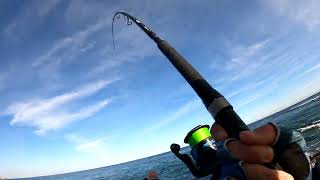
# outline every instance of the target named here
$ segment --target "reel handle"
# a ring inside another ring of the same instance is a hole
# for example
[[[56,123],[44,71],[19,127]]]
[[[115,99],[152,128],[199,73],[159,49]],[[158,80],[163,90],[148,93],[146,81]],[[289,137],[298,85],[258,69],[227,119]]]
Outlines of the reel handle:
[[[171,144],[170,148],[173,153],[185,164],[186,164],[189,169],[194,176],[198,178],[207,176],[210,174],[207,174],[200,170],[195,164],[191,158],[188,154],[182,154],[178,151],[180,151],[180,145],[174,143],[172,144]]]

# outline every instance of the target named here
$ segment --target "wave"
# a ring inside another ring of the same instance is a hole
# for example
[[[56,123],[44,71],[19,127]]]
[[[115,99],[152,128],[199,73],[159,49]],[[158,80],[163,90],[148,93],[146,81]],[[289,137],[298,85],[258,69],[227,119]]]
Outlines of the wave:
[[[297,129],[301,132],[303,132],[307,130],[316,128],[320,128],[320,123],[316,123],[302,128]],[[318,121],[320,120],[316,121],[316,122],[320,122]]]
[[[318,123],[320,122],[320,118],[319,120],[313,121],[313,124]]]

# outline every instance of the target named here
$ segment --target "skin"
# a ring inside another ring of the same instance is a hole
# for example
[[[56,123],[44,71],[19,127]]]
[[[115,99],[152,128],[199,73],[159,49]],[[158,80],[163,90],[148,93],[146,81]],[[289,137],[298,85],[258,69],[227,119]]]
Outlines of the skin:
[[[243,167],[245,173],[248,180],[294,180],[292,176],[284,171],[278,170],[274,170],[266,167],[260,164],[271,162],[274,156],[272,146],[271,146],[274,141],[276,137],[276,131],[272,125],[267,124],[258,128],[253,131],[244,131],[240,133],[240,140],[228,142],[227,147],[229,151],[230,151],[233,157],[238,159],[244,162]],[[228,138],[227,132],[218,124],[214,123],[210,131],[213,137],[217,141],[222,141]]]
[[[147,180],[157,180],[158,179],[158,175],[157,175],[156,171],[152,170],[148,172],[147,176]]]

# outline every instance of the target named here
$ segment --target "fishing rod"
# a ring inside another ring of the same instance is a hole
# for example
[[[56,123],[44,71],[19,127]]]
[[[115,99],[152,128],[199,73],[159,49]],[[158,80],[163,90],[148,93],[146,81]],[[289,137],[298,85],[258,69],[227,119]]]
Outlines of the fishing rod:
[[[143,30],[157,45],[160,50],[180,73],[201,99],[206,108],[216,122],[224,128],[230,137],[239,139],[239,133],[242,131],[249,130],[248,126],[245,124],[233,109],[232,105],[226,100],[226,98],[209,84],[192,65],[189,64],[185,58],[181,55],[166,41],[162,39],[138,19],[125,12],[116,12],[113,17],[112,24],[112,31],[114,50],[115,48],[113,26],[115,19],[123,15],[126,21],[127,25],[132,25],[132,21]],[[196,160],[195,164],[188,155],[179,153],[180,147],[178,144],[172,144],[170,148],[173,153],[182,161],[186,164],[194,176],[199,177],[207,176],[217,171],[217,163],[212,163],[217,160],[215,153],[214,141],[210,134],[208,125],[199,125],[191,130],[183,141],[192,147],[191,155]]]
[[[121,14],[128,18],[127,24],[129,25],[133,22],[139,26],[157,45],[160,50],[169,60],[174,66],[181,74],[194,90],[201,99],[203,103],[216,122],[220,124],[227,132],[230,137],[235,138],[239,138],[239,132],[250,129],[247,126],[241,119],[233,109],[230,103],[226,100],[224,96],[211,86],[199,73],[196,69],[189,64],[185,58],[181,55],[166,41],[162,39],[158,36],[148,27],[139,20],[129,14],[125,12],[116,12],[113,18],[113,23],[116,17]]]

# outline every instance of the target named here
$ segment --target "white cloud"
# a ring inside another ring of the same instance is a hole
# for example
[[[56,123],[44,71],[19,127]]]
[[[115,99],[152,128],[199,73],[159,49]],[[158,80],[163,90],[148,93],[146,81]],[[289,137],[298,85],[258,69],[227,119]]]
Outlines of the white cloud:
[[[85,52],[91,49],[95,46],[96,42],[95,41],[91,42],[87,42],[89,37],[96,32],[109,25],[111,23],[110,22],[103,20],[102,20],[97,22],[97,23],[87,27],[87,28],[76,33],[68,37],[66,37],[55,42],[49,50],[42,55],[37,58],[36,59],[32,64],[33,67],[38,67],[44,64],[51,63],[60,63],[61,58],[65,61],[74,58],[80,54]]]
[[[96,113],[104,108],[108,105],[110,101],[111,100],[107,99],[104,100],[96,103],[96,104],[89,106],[83,108],[76,112],[63,112],[59,114],[54,113],[46,114],[42,116],[40,115],[34,125],[38,127],[38,130],[35,131],[36,134],[41,135],[46,134],[49,130],[53,130],[61,128],[73,122],[87,118],[92,116]]]
[[[306,70],[300,74],[298,75],[301,77],[306,75],[320,68],[320,63]]]
[[[103,19],[92,25],[67,37],[58,40],[45,52],[33,61],[32,66],[39,69],[40,71],[46,67],[55,72],[50,72],[50,76],[57,76],[56,70],[63,64],[66,64],[88,51],[94,49],[94,53],[97,57],[92,62],[93,67],[87,73],[86,77],[96,77],[106,72],[110,72],[109,69],[117,67],[125,63],[136,62],[154,54],[157,50],[156,46],[150,46],[151,41],[138,27],[134,26],[126,27],[126,24],[121,21],[115,23],[115,34],[116,52],[114,52],[110,33],[99,39],[90,38],[101,30],[111,26],[111,21],[106,21],[104,17]],[[96,45],[101,43],[101,39],[103,39],[105,46]],[[47,71],[45,68],[45,76],[47,76]]]
[[[101,149],[102,145],[103,146],[105,139],[101,138],[100,138],[98,139],[97,139],[93,141],[85,143],[80,144],[76,146],[76,150],[82,152],[95,152],[100,149]]]
[[[101,80],[81,87],[77,90],[67,93],[46,99],[32,100],[14,103],[7,108],[7,114],[14,116],[10,123],[12,125],[20,125],[29,126],[37,128],[36,133],[40,135],[44,134],[49,131],[61,128],[72,122],[87,118],[93,115],[102,109],[108,104],[110,100],[106,99],[89,106],[83,107],[79,110],[75,112],[68,109],[70,108],[75,101],[85,97],[87,97],[96,93],[104,88],[113,81],[109,81]]]
[[[264,93],[260,93],[252,94],[251,96],[247,97],[239,103],[236,104],[236,108],[240,108],[254,102],[259,99],[265,96],[271,92],[266,92]]]
[[[69,133],[71,134],[67,134],[65,137],[65,139],[69,141],[70,142],[78,144],[82,143],[86,141],[86,138],[82,137],[75,133]]]
[[[70,133],[72,134],[67,134],[65,137],[65,139],[75,145],[75,150],[79,152],[89,153],[93,153],[100,152],[100,153],[104,151],[105,142],[107,139],[106,137],[102,137],[93,139],[89,139],[85,137],[79,135],[75,133]]]
[[[300,58],[304,58],[302,54],[297,54],[296,48],[299,48],[295,45],[299,43],[292,43],[294,45],[290,46],[286,44],[281,43],[285,37],[284,38],[282,34],[277,37],[272,37],[274,38],[258,42],[246,47],[237,46],[233,48],[232,47],[231,56],[233,60],[227,61],[224,74],[227,76],[225,86],[236,82],[241,83],[245,86],[248,86],[248,81],[259,81],[272,82],[277,83],[299,72],[303,67],[301,65]],[[229,95],[230,97],[249,89],[245,87],[244,90],[237,90],[240,91]],[[298,37],[290,37],[290,41],[294,42],[298,41]]]
[[[284,15],[293,20],[300,23],[305,25],[309,30],[312,30],[320,25],[320,13],[319,9],[320,5],[320,1],[316,0],[269,0],[267,1],[260,1],[264,4],[266,4],[270,7],[276,12],[282,15]]]
[[[114,28],[115,48],[116,46],[115,52],[113,46],[112,41],[110,38],[110,43],[106,43],[106,46],[101,49],[100,53],[103,58],[98,62],[96,66],[88,72],[87,76],[91,77],[100,75],[107,71],[111,69],[119,66],[125,63],[133,63],[138,61],[143,60],[147,57],[151,56],[158,51],[155,45],[150,38],[135,25],[129,26],[127,27],[126,23],[123,23],[122,19],[114,21]],[[111,38],[111,33],[109,37]]]
[[[71,35],[55,41],[50,48],[37,57],[35,59],[32,63],[32,67],[37,68],[40,72],[44,72],[42,76],[47,77],[47,71],[54,71],[50,73],[50,77],[58,77],[58,69],[63,65],[65,65],[77,59],[80,55],[84,54],[88,51],[92,50],[93,54],[91,58],[93,58],[92,63],[93,67],[90,67],[86,77],[96,77],[106,72],[110,72],[109,70],[125,63],[138,61],[154,54],[157,50],[156,46],[150,46],[151,41],[138,27],[134,26],[126,27],[126,24],[121,20],[115,22],[115,29],[116,52],[114,52],[111,37],[111,33],[103,34],[98,34],[101,31],[111,29],[111,22],[107,20],[104,17],[95,23]],[[108,16],[105,17],[112,17],[112,12],[107,12]],[[101,44],[107,44],[102,46]],[[97,34],[99,38],[97,38]]]
[[[201,105],[200,100],[193,100],[189,102],[180,107],[174,112],[167,117],[161,120],[157,123],[152,125],[152,126],[145,129],[143,131],[144,134],[148,133],[152,131],[157,130],[174,122],[178,120],[180,120],[181,117],[189,113],[193,110]]]
[[[231,98],[236,96],[242,93],[254,90],[271,81],[271,79],[269,78],[265,79],[264,79],[250,83],[246,84],[234,91],[226,95],[227,98]]]
[[[269,39],[265,39],[267,40],[260,41],[253,44],[249,46],[239,46],[231,47],[231,60],[227,62],[226,69],[228,71],[232,74],[231,81],[235,81],[248,76],[256,72],[258,68],[264,64],[265,59],[261,58],[257,58],[257,57],[263,49],[270,41]]]
[[[257,53],[257,52],[265,47],[270,40],[268,38],[267,40],[261,41],[258,42],[251,45],[247,47],[240,47],[232,48],[232,52],[231,53],[232,57],[231,60],[232,62],[242,64],[250,60],[250,56],[251,57]]]

